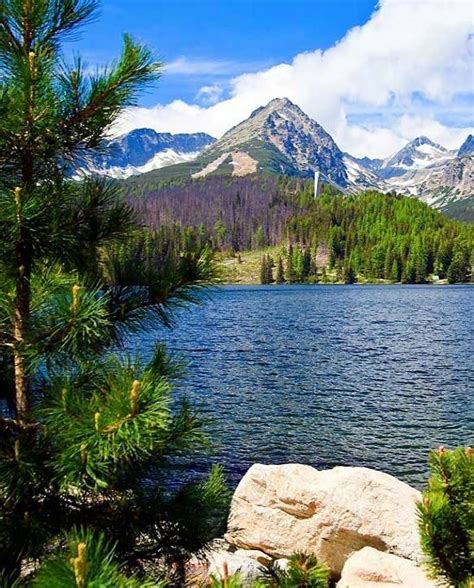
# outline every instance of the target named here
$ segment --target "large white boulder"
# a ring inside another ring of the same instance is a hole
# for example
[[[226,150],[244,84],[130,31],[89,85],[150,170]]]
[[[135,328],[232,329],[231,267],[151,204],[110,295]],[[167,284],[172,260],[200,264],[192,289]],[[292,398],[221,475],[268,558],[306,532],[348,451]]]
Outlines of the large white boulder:
[[[388,551],[402,557],[417,560],[421,557],[418,535],[415,505],[421,493],[390,475],[365,468],[353,467],[336,467],[332,470],[318,471],[309,466],[292,464],[272,466],[256,464],[250,468],[237,487],[232,501],[226,540],[232,545],[246,549],[258,549],[276,558],[287,557],[298,550],[314,554],[328,565],[334,574],[339,575],[346,561],[350,555],[366,546],[370,546],[382,551]]]
[[[393,588],[400,586],[407,588],[434,588],[439,585],[430,580],[422,569],[418,567],[414,562],[391,554],[378,551],[370,547],[366,547],[351,556],[344,565],[341,578],[336,588]]]

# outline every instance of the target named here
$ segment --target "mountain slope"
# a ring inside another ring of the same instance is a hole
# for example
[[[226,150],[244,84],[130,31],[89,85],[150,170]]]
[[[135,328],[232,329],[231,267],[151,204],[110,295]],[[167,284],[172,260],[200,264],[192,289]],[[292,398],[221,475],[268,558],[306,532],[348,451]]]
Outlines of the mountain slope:
[[[191,163],[167,168],[153,176],[159,178],[189,176],[200,178],[210,175],[226,175],[241,176],[259,172],[268,172],[305,178],[312,177],[315,171],[319,171],[326,182],[330,183],[344,191],[354,192],[364,188],[377,186],[377,178],[372,171],[368,170],[355,159],[342,152],[324,128],[305,114],[301,109],[286,98],[272,100],[267,105],[256,110],[245,120],[232,128]]]
[[[272,100],[268,105],[253,112],[249,118],[227,132],[207,153],[246,153],[262,167],[269,164],[258,150],[266,150],[275,167],[284,173],[305,176],[311,176],[316,169],[338,185],[346,186],[347,176],[343,161],[343,155],[330,135],[317,123],[311,119],[298,107],[285,98]],[[283,160],[275,156],[273,148],[282,156]]]
[[[425,168],[452,158],[453,154],[442,146],[433,142],[425,136],[421,136],[408,143],[405,147],[392,156],[384,160],[377,170],[378,175],[384,179],[400,176],[408,172]]]
[[[147,130],[138,131],[136,136],[132,133],[118,141],[119,164],[131,166],[114,169],[115,158],[108,158],[109,173],[113,172],[118,177],[154,170],[144,175],[143,183],[180,178],[201,179],[211,176],[229,176],[240,177],[255,174],[275,173],[292,177],[311,178],[317,170],[325,183],[329,183],[345,193],[356,193],[370,188],[385,192],[395,192],[420,198],[435,207],[445,207],[450,203],[474,195],[474,139],[470,135],[458,152],[449,150],[424,136],[414,139],[395,154],[385,159],[356,158],[347,153],[343,153],[324,128],[305,114],[301,109],[286,98],[279,98],[254,111],[248,118],[232,128],[215,142],[207,135],[201,134],[184,136],[161,134],[159,148],[168,148],[149,158],[157,148],[157,133]],[[140,160],[139,151],[146,153]]]
[[[134,130],[117,138],[106,142],[103,149],[89,155],[85,164],[86,171],[97,173],[117,178],[124,178],[137,174],[144,173],[167,166],[193,159],[199,155],[204,149],[216,140],[212,137],[204,133],[184,134],[158,133],[151,129],[142,128]]]
[[[470,134],[462,145],[458,151],[457,156],[462,157],[466,155],[471,154],[474,152],[474,136]]]

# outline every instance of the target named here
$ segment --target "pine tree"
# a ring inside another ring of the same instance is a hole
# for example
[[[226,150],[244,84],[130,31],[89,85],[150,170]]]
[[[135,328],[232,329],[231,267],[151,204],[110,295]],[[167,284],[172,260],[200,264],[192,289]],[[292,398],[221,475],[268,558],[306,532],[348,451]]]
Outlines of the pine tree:
[[[214,226],[214,231],[216,238],[216,243],[218,248],[221,249],[224,247],[225,243],[225,239],[227,234],[227,230],[221,217],[216,222]]]
[[[318,269],[316,264],[317,248],[315,246],[313,254],[311,255],[311,259],[309,275],[310,279],[311,282],[316,283],[318,280]]]
[[[447,238],[443,236],[439,244],[437,253],[436,258],[435,266],[439,276],[442,279],[446,277],[448,269],[451,263],[453,251],[452,250],[452,242]]]
[[[281,255],[279,255],[277,263],[276,282],[277,284],[281,284],[285,282],[285,278],[284,271],[283,263]]]
[[[445,580],[451,585],[461,588],[470,588],[474,579],[474,551],[473,547],[474,517],[474,450],[470,448],[452,450],[442,448],[430,454],[430,464],[431,476],[421,502],[418,506],[420,535],[422,547],[427,559],[428,566],[434,578]]]
[[[259,226],[256,231],[254,237],[254,246],[256,249],[260,249],[265,246],[265,235],[264,230],[262,226]]]
[[[295,282],[303,282],[303,271],[304,263],[303,252],[299,247],[294,249],[293,254],[293,266],[295,277]]]
[[[297,281],[297,277],[294,264],[294,250],[293,245],[289,245],[287,256],[286,271],[286,281],[291,284]]]
[[[305,248],[303,255],[302,262],[301,281],[303,282],[307,282],[310,275],[312,261],[311,252],[309,248]]]
[[[450,284],[460,283],[468,281],[468,271],[467,266],[461,254],[455,254],[453,259],[449,266],[447,273],[447,279]]]
[[[392,248],[390,246],[386,251],[385,261],[384,266],[384,278],[387,279],[392,279],[392,272],[395,259]]]
[[[344,274],[343,278],[345,284],[353,284],[356,282],[357,278],[356,279],[356,274],[353,267],[350,262],[345,266],[344,270]]]
[[[117,557],[133,565],[142,558],[161,556],[177,559],[188,549],[196,549],[215,529],[219,517],[207,518],[208,509],[225,508],[226,495],[221,471],[214,470],[207,481],[187,486],[176,496],[163,495],[157,483],[143,488],[143,477],[151,463],[160,464],[175,452],[196,449],[208,443],[199,415],[185,402],[176,409],[170,394],[177,370],[160,345],[147,365],[136,357],[114,356],[130,332],[155,324],[171,325],[173,307],[200,301],[200,289],[215,280],[215,266],[207,249],[188,251],[160,246],[156,236],[146,234],[136,225],[134,212],[119,199],[115,188],[102,179],[91,178],[78,182],[67,179],[92,149],[102,147],[105,136],[123,110],[134,104],[139,89],[159,76],[160,65],[146,48],[125,36],[122,54],[115,65],[89,76],[79,58],[69,67],[62,58],[62,42],[95,15],[95,0],[0,0],[0,383],[10,400],[0,420],[0,574],[16,577],[25,559],[42,557],[44,549],[56,543],[62,532],[79,525],[102,529],[116,546]],[[147,546],[138,541],[146,535]]]
[[[264,254],[261,259],[260,274],[260,283],[264,285],[269,283],[268,280],[268,259],[266,254]]]
[[[470,252],[469,245],[462,240],[457,240],[454,245],[452,260],[447,271],[447,278],[449,283],[461,283],[469,281],[471,269]]]
[[[164,588],[169,585],[167,581],[148,581],[144,579],[126,575],[115,561],[114,549],[106,539],[103,533],[95,535],[90,531],[79,529],[75,529],[66,534],[63,548],[56,553],[42,564],[32,584],[36,588],[74,588],[90,586],[101,586],[101,588]]]
[[[394,282],[398,282],[402,279],[401,278],[400,266],[397,258],[395,257],[392,264],[391,270],[389,275],[389,279]]]
[[[269,255],[267,256],[266,275],[266,283],[271,285],[274,281],[273,273],[273,269],[275,266],[273,258]]]

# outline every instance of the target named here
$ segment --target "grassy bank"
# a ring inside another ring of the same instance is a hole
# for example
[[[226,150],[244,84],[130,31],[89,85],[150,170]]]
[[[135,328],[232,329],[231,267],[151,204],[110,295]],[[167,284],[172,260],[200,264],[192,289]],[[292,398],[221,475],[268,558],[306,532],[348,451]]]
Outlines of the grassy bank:
[[[228,284],[255,285],[260,284],[260,274],[262,259],[263,255],[269,255],[276,261],[279,255],[286,255],[286,247],[278,246],[256,250],[246,251],[233,255],[220,254],[218,258],[223,283]],[[320,268],[327,267],[328,259],[327,252],[323,250],[317,255],[318,275],[318,283],[339,284],[344,284],[343,280],[337,274],[335,269],[330,270],[326,269],[324,276]],[[393,281],[382,279],[367,279],[357,276],[357,284],[393,284]],[[439,285],[448,284],[446,279],[440,280],[435,276],[430,276],[428,283]]]

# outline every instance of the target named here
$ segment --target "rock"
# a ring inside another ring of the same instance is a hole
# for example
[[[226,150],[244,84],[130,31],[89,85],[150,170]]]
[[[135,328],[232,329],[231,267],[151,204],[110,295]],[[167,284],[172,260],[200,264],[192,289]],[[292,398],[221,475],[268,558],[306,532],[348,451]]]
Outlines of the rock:
[[[241,556],[253,559],[263,566],[269,566],[273,560],[269,555],[261,551],[255,550],[250,550],[238,549],[233,553],[237,556]]]
[[[250,585],[252,581],[256,579],[262,575],[262,565],[255,559],[239,552],[233,552],[222,551],[210,554],[208,558],[209,564],[208,574],[222,578],[233,575],[238,573],[244,585]]]
[[[282,558],[274,560],[274,567],[282,571],[286,571],[288,569],[289,565],[289,559],[285,558]]]
[[[434,588],[439,585],[429,580],[424,571],[411,561],[391,554],[378,551],[370,547],[366,547],[351,556],[347,561],[343,569],[341,579],[337,584],[337,588],[393,588],[398,585],[408,588]]]
[[[353,467],[336,467],[332,470],[318,471],[309,466],[293,464],[274,466],[256,464],[250,468],[236,489],[232,502],[226,538],[229,543],[240,548],[261,550],[275,558],[287,557],[297,551],[311,553],[327,564],[335,575],[340,575],[345,562],[350,555],[369,545],[381,551],[389,551],[401,557],[418,560],[421,556],[418,535],[415,505],[421,494],[406,484],[387,474],[365,468]]]

